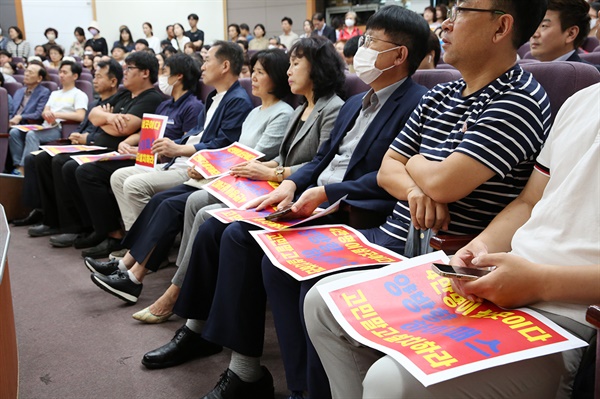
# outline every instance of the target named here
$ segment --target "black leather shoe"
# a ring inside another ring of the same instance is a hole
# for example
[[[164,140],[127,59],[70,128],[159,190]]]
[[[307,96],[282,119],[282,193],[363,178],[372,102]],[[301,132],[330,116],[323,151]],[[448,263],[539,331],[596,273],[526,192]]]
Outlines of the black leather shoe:
[[[42,210],[40,209],[35,209],[30,212],[28,216],[22,219],[17,219],[12,222],[14,226],[21,226],[34,225],[41,222],[43,218],[44,215]]]
[[[201,399],[242,399],[249,398],[274,399],[274,386],[272,376],[266,367],[260,366],[263,371],[263,376],[257,382],[244,382],[232,371],[228,368],[223,374],[213,390]]]
[[[78,235],[77,234],[65,233],[66,234],[61,234],[53,236],[51,236],[49,241],[50,243],[53,247],[62,248],[68,247],[72,246],[74,242]]]
[[[54,235],[59,233],[59,232],[58,228],[55,228],[42,224],[34,226],[28,228],[28,235],[32,237],[38,237],[49,236]]]
[[[88,234],[82,235],[76,238],[73,244],[74,248],[79,249],[84,249],[94,247],[101,243],[106,237],[98,235],[96,232],[93,232]]]
[[[88,257],[96,259],[101,258],[106,258],[111,252],[122,249],[121,240],[108,237],[101,242],[97,245],[89,249],[83,250],[81,254],[83,258]]]
[[[222,351],[222,346],[211,343],[202,338],[200,334],[193,332],[185,325],[178,330],[172,340],[168,343],[159,348],[149,352],[144,355],[142,360],[142,364],[149,369],[156,369],[172,367],[196,358],[211,356]]]

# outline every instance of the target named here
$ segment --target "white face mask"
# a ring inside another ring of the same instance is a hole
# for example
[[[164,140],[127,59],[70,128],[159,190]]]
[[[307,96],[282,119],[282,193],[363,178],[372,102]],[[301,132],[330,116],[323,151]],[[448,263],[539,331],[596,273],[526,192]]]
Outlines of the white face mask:
[[[379,54],[391,51],[397,49],[399,46],[379,52],[375,50],[363,47],[360,47],[356,53],[353,60],[353,66],[358,77],[367,84],[370,84],[374,81],[384,72],[397,66],[394,64],[389,67],[382,70],[375,67],[376,60]]]
[[[346,26],[351,28],[352,27],[355,25],[355,21],[354,20],[349,18],[345,20],[345,24]]]
[[[48,33],[46,36],[49,41],[52,41],[56,39],[56,36],[52,33]]]
[[[173,91],[174,84],[169,84],[168,82],[169,76],[164,75],[160,75],[162,76],[159,76],[158,81],[159,89],[166,95],[171,96]]]
[[[594,18],[590,20],[590,29],[596,28],[594,27],[597,25],[598,19],[596,18]]]
[[[269,46],[268,44],[268,49],[275,49],[278,47],[275,45],[270,44]]]

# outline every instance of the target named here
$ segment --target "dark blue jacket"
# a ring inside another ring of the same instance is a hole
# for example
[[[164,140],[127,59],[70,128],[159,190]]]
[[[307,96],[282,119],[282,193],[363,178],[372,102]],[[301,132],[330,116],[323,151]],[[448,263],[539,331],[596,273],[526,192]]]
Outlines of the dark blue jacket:
[[[198,125],[187,133],[179,140],[174,141],[179,144],[185,143],[190,136],[196,135],[204,130],[202,137],[201,142],[195,145],[196,150],[223,148],[239,140],[243,122],[253,107],[252,103],[245,89],[240,86],[239,82],[235,82],[227,91],[215,112],[208,126],[203,130],[206,114],[212,103],[212,98],[216,93],[216,91],[211,92],[207,98],[207,103],[204,111],[198,117]]]
[[[397,200],[377,185],[377,173],[381,165],[382,160],[390,145],[404,125],[421,98],[428,90],[424,87],[417,84],[409,77],[402,85],[395,90],[366,130],[353,153],[342,182],[326,185],[325,189],[329,203],[333,203],[348,194],[345,202],[355,207],[366,210],[390,214]],[[300,194],[308,188],[315,185],[320,174],[327,167],[338,152],[343,139],[346,134],[353,126],[362,106],[362,100],[365,93],[352,96],[341,109],[329,140],[322,145],[314,159],[289,177],[296,185],[296,193]]]

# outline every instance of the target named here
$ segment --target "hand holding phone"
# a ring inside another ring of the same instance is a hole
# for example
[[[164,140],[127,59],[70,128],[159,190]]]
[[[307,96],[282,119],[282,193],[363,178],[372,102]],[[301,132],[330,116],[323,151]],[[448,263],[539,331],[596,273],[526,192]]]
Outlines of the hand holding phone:
[[[293,203],[291,203],[286,206],[266,216],[265,219],[271,221],[276,221],[282,218],[286,215],[292,212],[292,209]]]
[[[431,267],[433,271],[442,276],[445,277],[461,280],[475,280],[486,275],[490,273],[494,269],[486,268],[474,268],[455,266],[437,263],[433,263]]]

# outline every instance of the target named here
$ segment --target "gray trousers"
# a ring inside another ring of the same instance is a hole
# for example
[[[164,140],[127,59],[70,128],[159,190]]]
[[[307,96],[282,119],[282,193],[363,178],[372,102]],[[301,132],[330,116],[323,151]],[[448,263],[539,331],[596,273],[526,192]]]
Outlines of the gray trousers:
[[[581,348],[494,367],[425,387],[393,358],[373,349],[361,345],[347,334],[338,324],[317,290],[318,285],[364,271],[337,274],[323,279],[310,290],[305,299],[304,310],[307,329],[311,340],[319,355],[329,380],[333,398],[347,399],[360,398],[417,398],[421,399],[478,398],[518,398],[529,399],[570,398],[572,384],[585,348]],[[563,328],[578,326],[577,331],[570,331],[586,340],[590,339],[593,329],[573,322]],[[553,318],[556,323],[561,325],[561,320]],[[552,318],[552,314],[544,313],[548,317]]]
[[[189,196],[186,202],[186,207],[184,217],[184,227],[180,246],[176,264],[178,268],[176,273],[172,280],[172,284],[181,287],[186,274],[196,234],[200,227],[208,218],[213,217],[206,211],[210,209],[226,208],[226,206],[216,198],[204,190],[200,189]]]
[[[161,192],[179,185],[188,180],[187,169],[183,168],[164,170],[151,170],[134,166],[119,169],[111,175],[111,187],[117,201],[124,225],[125,230],[129,230],[145,206],[156,193]]]

